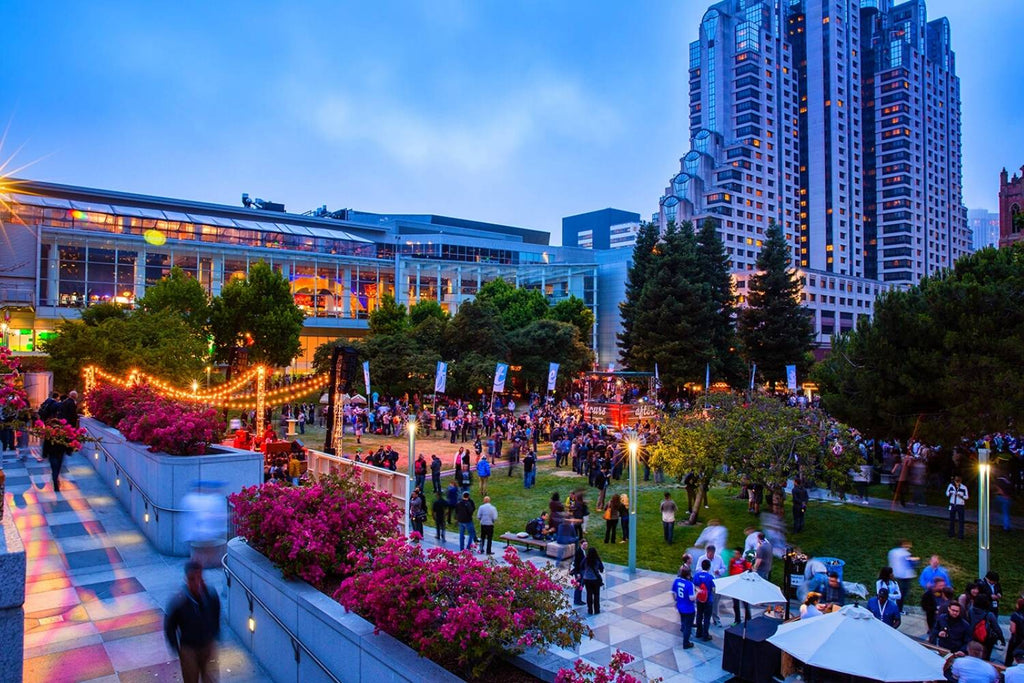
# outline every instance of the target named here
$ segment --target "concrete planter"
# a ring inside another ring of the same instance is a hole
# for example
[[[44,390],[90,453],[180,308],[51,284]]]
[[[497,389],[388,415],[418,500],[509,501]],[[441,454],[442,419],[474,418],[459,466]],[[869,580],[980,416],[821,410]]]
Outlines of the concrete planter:
[[[23,672],[24,630],[25,619],[23,606],[25,599],[26,577],[26,552],[13,518],[8,511],[0,522],[0,582],[0,643],[4,643],[0,650],[0,681],[21,681]],[[0,511],[6,503],[0,498]]]
[[[162,554],[189,556],[191,551],[188,529],[190,513],[183,509],[182,501],[197,481],[215,481],[223,483],[224,506],[220,509],[225,515],[223,538],[227,536],[226,495],[239,491],[244,487],[260,484],[263,480],[263,457],[261,453],[216,446],[211,453],[199,456],[176,456],[150,452],[144,444],[126,441],[119,431],[93,419],[83,418],[80,423],[95,438],[101,439],[102,444],[87,444],[76,457],[83,457],[109,485],[114,494],[139,528]]]
[[[462,680],[384,632],[375,636],[373,624],[355,614],[347,613],[341,605],[303,581],[285,581],[276,567],[263,555],[250,547],[241,539],[235,538],[228,543],[226,562],[229,571],[227,614],[230,627],[276,683],[331,683],[331,679],[324,671],[324,667],[337,679],[346,683],[364,681],[376,683],[421,682],[453,683]],[[303,647],[293,644],[293,636]]]

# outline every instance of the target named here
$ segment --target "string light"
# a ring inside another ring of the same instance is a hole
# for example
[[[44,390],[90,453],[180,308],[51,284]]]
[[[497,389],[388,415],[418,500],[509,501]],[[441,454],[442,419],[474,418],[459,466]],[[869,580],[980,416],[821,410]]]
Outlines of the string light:
[[[204,404],[219,408],[250,410],[257,407],[258,399],[258,392],[241,390],[258,379],[261,366],[257,366],[241,376],[223,385],[212,391],[202,392],[180,389],[154,376],[133,369],[127,379],[121,378],[95,367],[91,366],[87,370],[95,377],[115,385],[128,387],[138,383],[145,383],[163,397]],[[328,373],[321,373],[288,385],[265,391],[263,397],[265,401],[277,405],[295,402],[313,392],[325,388],[329,381]]]

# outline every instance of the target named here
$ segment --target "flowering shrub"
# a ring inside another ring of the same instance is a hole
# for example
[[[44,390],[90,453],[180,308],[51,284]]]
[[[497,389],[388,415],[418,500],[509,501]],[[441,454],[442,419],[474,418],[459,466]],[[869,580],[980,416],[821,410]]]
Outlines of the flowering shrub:
[[[625,667],[635,659],[631,654],[616,649],[611,659],[610,664],[606,667],[596,667],[586,663],[581,659],[576,660],[573,669],[560,669],[555,678],[555,683],[644,683],[648,681],[647,677],[639,678],[632,673],[626,671]],[[663,679],[659,678],[650,679],[648,683],[659,683]]]
[[[86,394],[85,400],[90,412],[93,417],[110,426],[117,427],[120,422],[131,413],[142,411],[149,404],[160,399],[155,391],[147,385],[137,385],[126,387],[110,384],[98,384]]]
[[[144,409],[132,411],[118,423],[118,428],[127,439],[147,444],[152,452],[162,452],[174,455],[196,455],[204,453],[208,445],[219,440],[225,429],[225,424],[220,418],[216,409],[193,406],[164,399],[145,404]]]
[[[72,426],[64,419],[55,419],[46,421],[36,420],[30,429],[31,434],[53,445],[67,448],[73,451],[81,448],[84,443],[98,441],[90,436],[85,428]]]
[[[344,580],[334,597],[344,606],[374,623],[377,630],[386,632],[415,648],[420,654],[452,669],[469,669],[478,676],[497,654],[519,654],[529,647],[544,648],[551,644],[573,648],[590,629],[569,606],[562,588],[547,569],[540,569],[520,559],[514,548],[505,549],[506,566],[477,560],[471,552],[456,552],[436,547],[425,552],[419,544],[408,544],[403,537],[388,540],[371,559],[363,559],[368,569]]]
[[[0,346],[0,422],[8,426],[15,426],[19,425],[18,415],[29,408],[26,391],[20,387],[15,382],[20,365],[19,360],[13,356],[9,348]]]
[[[246,488],[228,498],[234,506],[234,521],[238,534],[280,568],[284,577],[298,577],[321,589],[334,584],[365,564],[368,558],[384,541],[397,535],[403,513],[387,492],[376,489],[352,473],[337,477],[322,477],[310,486],[286,487],[271,483]]]
[[[101,385],[90,391],[86,398],[91,413],[99,420],[120,430],[127,440],[143,442],[154,452],[162,452],[174,455],[195,455],[204,453],[208,445],[219,440],[226,427],[215,409],[180,402],[158,396],[150,387],[143,385],[128,387]]]

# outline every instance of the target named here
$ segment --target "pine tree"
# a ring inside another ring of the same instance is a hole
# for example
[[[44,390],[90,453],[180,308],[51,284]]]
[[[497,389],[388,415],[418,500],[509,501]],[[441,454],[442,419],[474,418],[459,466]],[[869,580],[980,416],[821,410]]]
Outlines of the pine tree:
[[[791,250],[780,227],[772,220],[766,234],[766,240],[757,260],[758,271],[748,282],[748,306],[740,311],[738,322],[738,333],[748,360],[756,363],[759,371],[774,389],[775,383],[785,379],[785,365],[790,364],[807,367],[814,340],[812,313],[800,304],[801,287],[795,271],[791,266]]]
[[[713,356],[711,345],[711,326],[708,322],[710,310],[707,288],[701,283],[696,240],[691,224],[679,226],[670,225],[657,246],[657,258],[651,263],[642,292],[637,300],[632,337],[632,369],[651,371],[657,362],[663,382],[678,387],[689,381],[703,381],[705,365]]]
[[[637,305],[653,264],[658,255],[657,248],[659,237],[659,230],[657,225],[648,222],[640,225],[635,244],[631,263],[627,271],[625,298],[619,305],[622,325],[618,337],[618,345],[620,349],[620,358],[627,367],[638,368],[634,330],[637,313]]]
[[[737,352],[736,323],[736,300],[731,275],[730,261],[718,232],[716,221],[705,218],[697,235],[697,254],[700,282],[706,286],[710,307],[708,324],[711,328],[711,344],[714,354],[711,362],[711,374],[713,378],[723,378],[734,386],[741,385],[745,376],[742,360]]]

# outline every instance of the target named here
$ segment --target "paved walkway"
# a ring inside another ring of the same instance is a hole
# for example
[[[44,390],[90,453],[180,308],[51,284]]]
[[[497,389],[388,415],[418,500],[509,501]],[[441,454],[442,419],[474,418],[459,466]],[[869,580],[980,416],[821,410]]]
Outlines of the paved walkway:
[[[837,495],[831,494],[825,489],[816,489],[809,491],[811,500],[861,506],[946,520],[950,519],[947,506],[925,505],[919,505],[909,502],[912,496],[908,493],[906,506],[901,506],[898,501],[887,498],[868,497],[866,504],[855,492],[847,493],[845,501],[840,499]],[[993,497],[990,512],[990,521],[992,530],[1001,530],[1002,517],[998,502]],[[965,513],[965,522],[975,524],[978,520],[977,504],[970,500]],[[1013,529],[1024,529],[1024,517],[1016,516],[1011,516],[1010,521]],[[971,490],[971,495],[975,495],[976,491]]]
[[[24,461],[12,461],[9,454],[3,466],[7,476],[6,500],[27,552],[25,623],[24,681],[28,683],[181,681],[180,668],[167,646],[162,631],[163,609],[183,585],[183,559],[161,556],[135,527],[97,474],[77,454],[67,461],[60,493],[53,492],[48,463],[29,457]],[[270,681],[224,625],[218,663],[224,683]],[[226,592],[222,570],[207,571],[207,581],[225,600]]]
[[[576,659],[581,658],[590,663],[603,666],[608,665],[616,649],[631,653],[636,659],[628,668],[634,671],[644,670],[649,678],[662,677],[664,683],[682,683],[686,681],[717,683],[729,680],[732,676],[721,669],[723,629],[712,627],[712,642],[695,641],[696,647],[684,651],[678,616],[670,591],[674,575],[640,569],[631,577],[626,567],[605,563],[604,586],[601,592],[601,614],[587,615],[585,606],[575,608],[594,631],[593,638],[585,638],[576,651],[553,647],[547,654],[528,653],[524,658],[548,671],[555,672],[560,668],[572,668]],[[539,566],[554,562],[535,550],[525,552],[520,548],[521,556]],[[440,546],[434,537],[434,527],[425,527],[424,546]],[[447,530],[445,548],[458,550],[458,534]],[[505,541],[495,541],[493,558],[500,562],[505,546]],[[727,625],[732,621],[730,612],[728,618],[723,616],[723,623]]]

